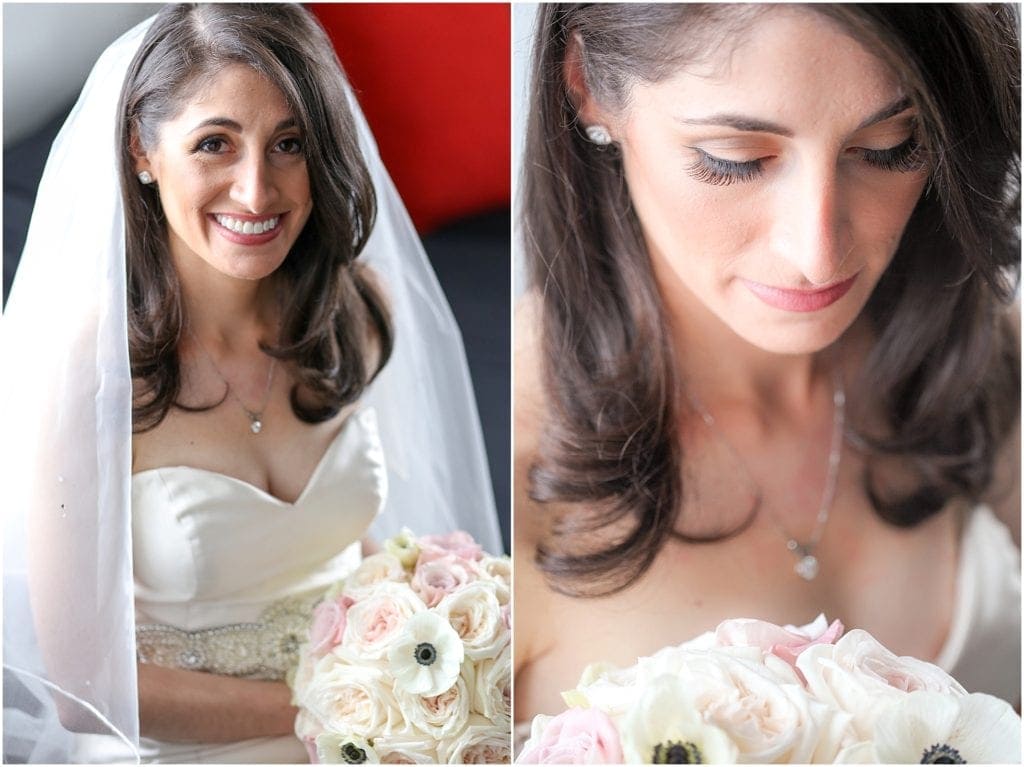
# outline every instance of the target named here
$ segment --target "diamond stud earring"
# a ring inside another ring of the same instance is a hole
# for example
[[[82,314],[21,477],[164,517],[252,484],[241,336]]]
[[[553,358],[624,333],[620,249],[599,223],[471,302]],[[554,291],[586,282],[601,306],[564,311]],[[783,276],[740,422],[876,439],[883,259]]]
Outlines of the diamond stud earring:
[[[151,174],[147,171],[143,170],[137,174],[139,180],[142,184],[147,185],[153,183],[153,178]]]
[[[596,145],[605,146],[611,143],[612,139],[608,130],[605,126],[599,125],[591,125],[586,128],[586,134],[589,140]]]

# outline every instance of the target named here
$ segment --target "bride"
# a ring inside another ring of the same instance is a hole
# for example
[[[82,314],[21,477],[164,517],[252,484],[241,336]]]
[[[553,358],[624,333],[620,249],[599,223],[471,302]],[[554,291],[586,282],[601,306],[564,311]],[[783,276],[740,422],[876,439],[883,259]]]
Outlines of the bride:
[[[174,5],[125,35],[102,56],[51,153],[3,330],[6,524],[5,593],[5,758],[16,761],[297,762],[308,756],[293,734],[295,712],[285,680],[315,598],[358,563],[371,523],[378,534],[407,524],[424,533],[466,528],[488,549],[500,547],[467,368],[453,321],[323,30],[299,5]]]
[[[531,287],[518,309],[516,336],[515,720],[562,711],[560,692],[575,687],[585,664],[603,661],[622,667],[739,616],[800,625],[820,613],[866,630],[898,653],[937,662],[970,689],[1020,702],[1019,314],[1012,305],[1019,268],[1019,47],[1015,14],[1009,6],[612,4],[543,4],[538,13],[524,170],[523,231]]]

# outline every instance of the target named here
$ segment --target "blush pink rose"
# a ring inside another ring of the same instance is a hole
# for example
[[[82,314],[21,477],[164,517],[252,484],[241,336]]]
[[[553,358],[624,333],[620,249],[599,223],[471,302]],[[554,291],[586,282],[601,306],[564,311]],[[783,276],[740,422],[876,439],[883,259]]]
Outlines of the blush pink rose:
[[[619,734],[610,717],[601,710],[593,708],[571,708],[548,721],[539,733],[535,732],[516,761],[520,763],[551,764],[621,764],[624,760]]]
[[[449,554],[445,556],[426,561],[421,557],[416,566],[410,585],[414,592],[430,607],[434,607],[448,594],[477,579],[475,570],[471,562]]]
[[[420,549],[419,563],[425,563],[451,555],[457,558],[471,562],[479,561],[483,556],[483,550],[468,533],[461,531],[457,531],[444,535],[430,535],[421,537],[417,542]]]
[[[836,620],[827,625],[823,616],[819,616],[819,620],[800,628],[790,627],[784,628],[765,621],[749,619],[737,619],[725,621],[718,626],[715,632],[716,641],[723,646],[755,646],[780,658],[796,669],[796,658],[808,647],[820,644],[833,644],[843,635],[844,627],[840,621]]]
[[[310,652],[317,658],[324,656],[334,647],[341,643],[347,621],[347,610],[356,602],[347,596],[342,596],[335,599],[325,600],[320,603],[314,608],[310,630]]]

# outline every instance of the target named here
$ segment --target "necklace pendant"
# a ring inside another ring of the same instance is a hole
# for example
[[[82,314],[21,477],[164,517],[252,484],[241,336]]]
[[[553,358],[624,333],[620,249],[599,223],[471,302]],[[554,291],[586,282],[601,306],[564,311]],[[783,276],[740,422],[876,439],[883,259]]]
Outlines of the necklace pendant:
[[[811,554],[806,554],[797,560],[797,562],[794,567],[795,572],[802,578],[807,581],[813,580],[818,573],[819,567],[818,559]]]
[[[257,434],[262,430],[262,422],[257,418],[253,418],[250,426],[252,433]]]

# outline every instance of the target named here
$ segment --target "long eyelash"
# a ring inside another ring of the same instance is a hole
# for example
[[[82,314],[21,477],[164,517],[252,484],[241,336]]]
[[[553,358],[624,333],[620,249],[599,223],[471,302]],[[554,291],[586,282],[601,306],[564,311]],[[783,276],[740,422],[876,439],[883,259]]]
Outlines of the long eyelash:
[[[685,169],[693,178],[704,183],[721,186],[730,185],[734,183],[750,181],[762,172],[762,159],[745,162],[734,162],[715,157],[697,148],[698,159]]]
[[[861,150],[863,159],[871,165],[880,169],[895,172],[911,172],[919,170],[925,166],[926,160],[920,144],[915,136],[911,135],[908,139],[898,146],[883,150],[873,150],[865,149]]]

